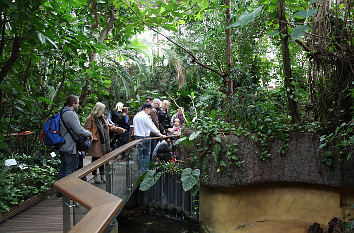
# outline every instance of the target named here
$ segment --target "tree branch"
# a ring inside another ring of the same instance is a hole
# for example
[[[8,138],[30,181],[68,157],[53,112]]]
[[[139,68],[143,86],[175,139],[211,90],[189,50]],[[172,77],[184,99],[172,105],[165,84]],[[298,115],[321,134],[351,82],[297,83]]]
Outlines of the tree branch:
[[[103,43],[103,42],[106,38],[109,31],[113,26],[115,18],[114,11],[114,6],[111,6],[110,11],[110,17],[108,22],[105,28],[100,32],[100,36],[99,37],[98,42]],[[89,91],[89,88],[91,80],[90,79],[86,79],[85,87],[84,85],[81,92],[80,98],[82,105],[82,106],[86,103],[86,99]],[[95,61],[97,52],[93,52],[92,54],[89,54],[89,58],[90,66],[91,68],[91,64]]]
[[[13,39],[13,44],[12,51],[11,55],[7,62],[5,63],[0,72],[0,84],[1,84],[7,74],[15,62],[18,58],[20,54],[20,36],[15,36],[14,41]]]
[[[61,92],[63,88],[66,77],[66,68],[65,70],[66,64],[64,59],[63,70],[63,72],[61,81],[58,89],[57,89],[55,97],[53,99],[53,103],[50,108],[47,112],[44,118],[45,119],[46,119],[51,115],[55,105],[59,102],[59,97]]]
[[[6,22],[6,18],[4,15],[4,19],[1,19],[2,27],[1,32],[1,36],[0,51],[0,56],[2,56],[5,44],[5,38]]]
[[[94,29],[96,29],[97,28],[99,23],[98,22],[98,16],[97,12],[96,1],[94,0],[92,0],[93,9],[94,9],[95,20],[95,24],[93,24],[91,28]]]
[[[162,36],[175,45],[180,48],[192,57],[192,62],[194,62],[203,67],[213,72],[222,77],[223,75],[222,73],[200,62],[194,54],[190,51],[185,48],[185,47],[178,44],[169,37],[158,31],[156,29],[149,25],[141,18],[139,16],[131,6],[127,4],[123,1],[123,2],[138,18],[141,22],[151,30]]]

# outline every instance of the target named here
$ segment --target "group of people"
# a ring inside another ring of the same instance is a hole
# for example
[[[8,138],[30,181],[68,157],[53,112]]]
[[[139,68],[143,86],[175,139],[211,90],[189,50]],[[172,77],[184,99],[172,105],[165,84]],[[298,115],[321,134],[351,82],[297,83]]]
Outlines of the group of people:
[[[76,137],[82,136],[89,137],[92,142],[92,146],[86,154],[92,157],[92,161],[96,160],[112,150],[129,142],[130,134],[130,125],[128,113],[128,108],[121,102],[117,103],[116,108],[110,112],[110,114],[105,115],[106,107],[103,103],[97,102],[94,106],[90,114],[86,119],[84,128],[81,125],[76,110],[78,109],[79,103],[79,96],[69,95],[63,109],[60,124],[60,134],[66,141],[59,149],[61,163],[57,179],[60,179],[72,173],[83,166],[82,153],[77,151],[75,141],[67,130],[63,125],[63,120]],[[150,158],[159,158],[160,160],[169,161],[172,157],[171,138],[167,136],[175,136],[179,135],[181,131],[181,127],[184,123],[183,108],[179,108],[177,113],[171,118],[169,110],[170,102],[167,100],[161,101],[147,96],[145,103],[138,109],[138,113],[133,117],[134,133],[134,138],[138,139],[150,137],[163,137],[162,142],[158,139],[144,140],[137,145],[137,160],[140,173],[147,171]],[[104,166],[99,167],[100,177],[95,169],[92,173],[96,184],[105,180],[104,171]],[[58,191],[57,196],[62,196]]]
[[[173,158],[172,147],[172,140],[169,136],[178,136],[181,132],[181,123],[184,124],[183,108],[179,108],[177,113],[171,118],[169,110],[170,102],[167,100],[162,101],[157,98],[153,99],[148,96],[145,103],[138,109],[138,112],[133,119],[134,131],[134,139],[138,139],[154,137],[162,137],[163,140],[156,139],[146,140],[143,141],[137,145],[137,159],[139,170],[141,173],[148,171],[148,165],[151,159],[156,159],[166,161],[168,161]]]

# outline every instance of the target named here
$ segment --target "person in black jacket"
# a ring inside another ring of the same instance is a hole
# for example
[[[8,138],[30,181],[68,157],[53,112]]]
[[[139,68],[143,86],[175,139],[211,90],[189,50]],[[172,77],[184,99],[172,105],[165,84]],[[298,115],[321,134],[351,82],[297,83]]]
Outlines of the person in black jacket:
[[[126,130],[124,133],[120,134],[120,146],[127,144],[129,142],[130,134],[130,125],[128,113],[128,109],[127,107],[123,107],[122,112],[119,119],[118,124],[118,126],[125,129]]]
[[[111,111],[111,121],[115,124],[113,125],[119,126],[120,117],[122,113],[122,108],[123,110],[124,105],[122,102],[118,102],[116,105],[116,108]],[[111,140],[110,145],[111,148],[115,149],[119,146],[120,142],[119,139],[120,141],[121,134],[116,132],[110,132],[110,136]]]
[[[157,158],[161,161],[168,162],[172,157],[172,147],[171,138],[166,138],[158,143],[155,148],[152,154],[153,159]]]
[[[169,111],[170,102],[168,100],[164,100],[162,103],[162,108],[160,112],[158,114],[160,126],[160,132],[163,134],[167,134],[167,130],[172,127],[171,122],[171,117]]]

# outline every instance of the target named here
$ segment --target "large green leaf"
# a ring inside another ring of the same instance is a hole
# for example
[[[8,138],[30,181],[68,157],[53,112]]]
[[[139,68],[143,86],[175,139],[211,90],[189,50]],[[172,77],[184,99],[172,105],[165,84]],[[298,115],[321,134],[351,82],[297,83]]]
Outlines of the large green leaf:
[[[183,170],[181,178],[182,184],[184,191],[188,191],[191,190],[194,186],[199,184],[199,182],[200,170],[198,169],[192,170],[191,168],[187,168]]]
[[[300,26],[296,26],[291,33],[291,37],[293,41],[294,41],[306,33],[308,28],[310,27],[306,25],[298,25]]]
[[[146,174],[143,180],[140,185],[139,190],[144,191],[148,190],[148,189],[154,185],[161,176],[161,174],[160,172],[156,173],[156,170],[149,170]]]
[[[317,12],[317,9],[315,8],[312,9],[304,10],[296,12],[293,16],[295,18],[297,16],[301,17],[302,18],[307,18],[311,16]]]
[[[42,44],[46,43],[46,39],[45,34],[44,36],[41,32],[37,32],[38,37],[40,41]]]
[[[198,131],[193,133],[189,136],[189,140],[191,141],[198,137],[200,133],[200,131]]]
[[[260,13],[263,7],[263,6],[264,5],[260,6],[252,12],[250,13],[244,14],[239,17],[238,21],[228,27],[242,27],[253,21],[254,21],[255,17]]]

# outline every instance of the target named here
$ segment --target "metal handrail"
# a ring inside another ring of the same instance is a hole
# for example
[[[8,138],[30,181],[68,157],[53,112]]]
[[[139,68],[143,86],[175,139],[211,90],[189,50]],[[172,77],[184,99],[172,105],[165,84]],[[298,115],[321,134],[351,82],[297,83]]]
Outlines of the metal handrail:
[[[65,177],[57,181],[53,185],[53,187],[89,210],[87,214],[76,224],[71,228],[70,232],[103,232],[118,212],[123,205],[124,201],[120,198],[113,195],[85,181],[80,179],[94,170],[114,159],[120,154],[145,140],[160,139],[164,137],[153,137],[151,138],[147,138],[135,140],[128,143],[107,154],[84,167]],[[169,137],[176,137],[176,135],[166,136]]]

